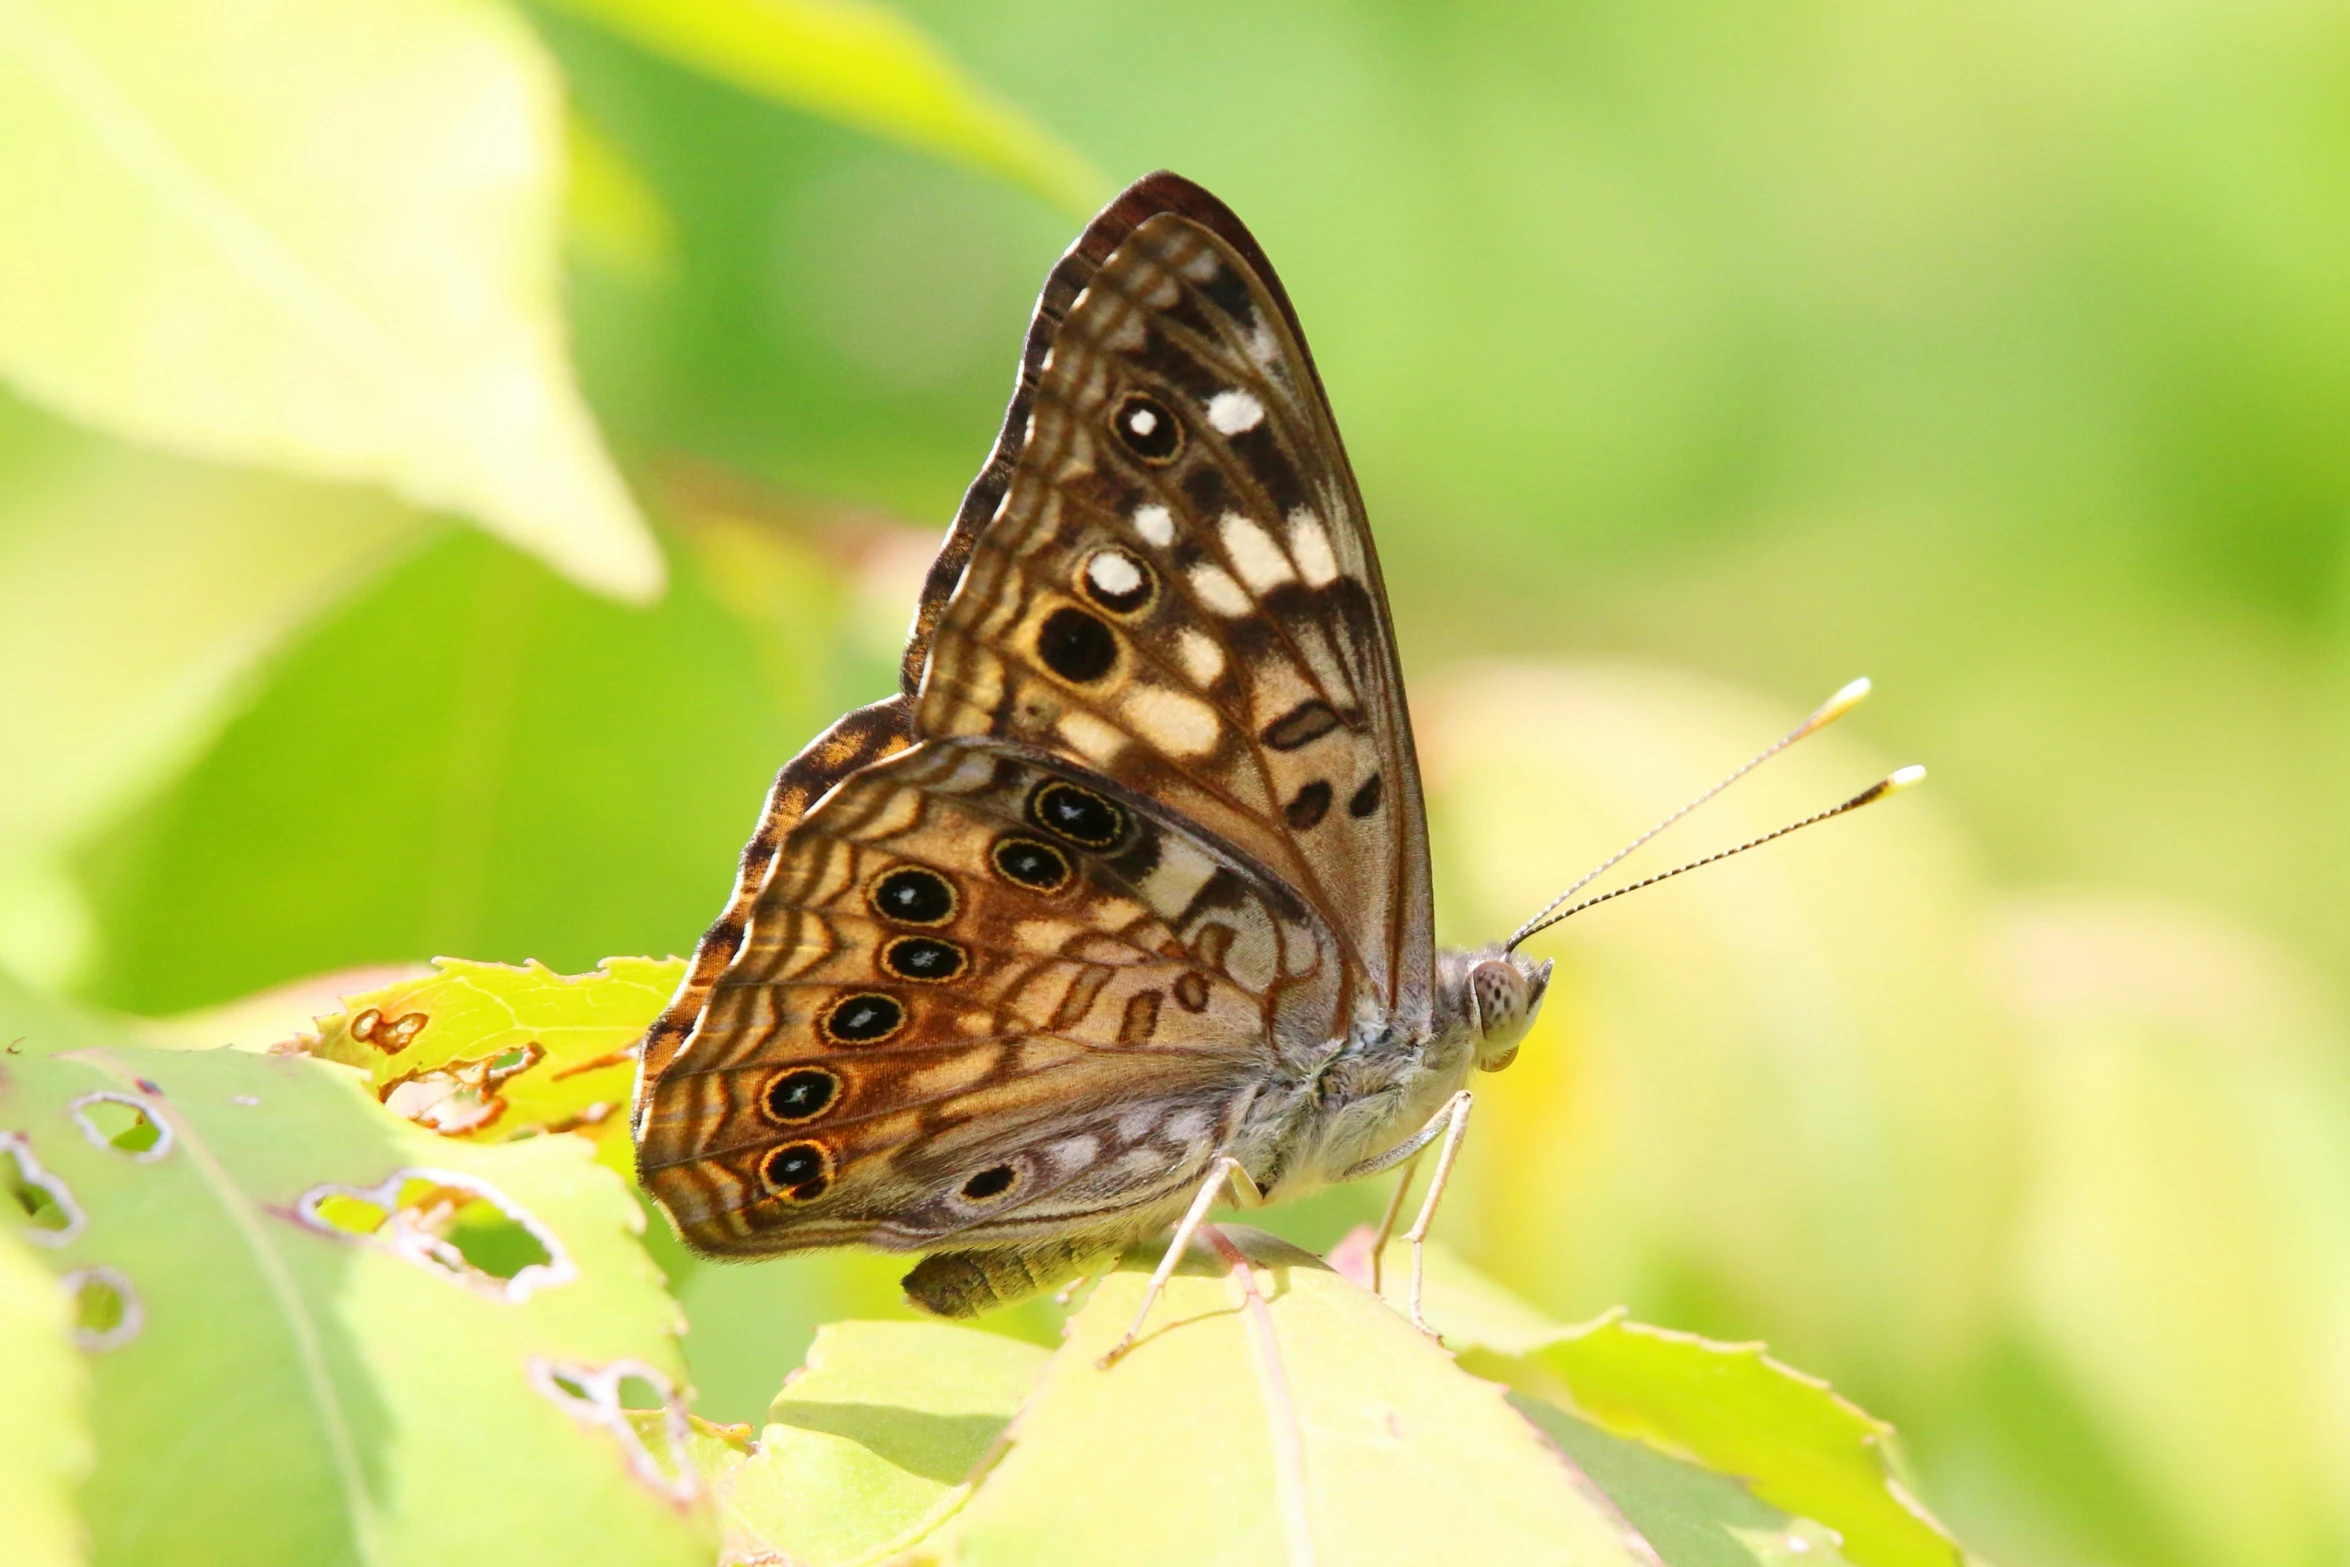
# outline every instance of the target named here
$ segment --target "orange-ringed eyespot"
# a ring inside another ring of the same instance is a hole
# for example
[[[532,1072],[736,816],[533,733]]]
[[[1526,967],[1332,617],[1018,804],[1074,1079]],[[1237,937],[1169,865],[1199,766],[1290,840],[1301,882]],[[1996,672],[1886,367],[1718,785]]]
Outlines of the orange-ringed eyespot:
[[[802,1123],[819,1117],[834,1105],[840,1094],[841,1080],[835,1073],[819,1067],[800,1067],[779,1074],[768,1082],[762,1101],[764,1109],[771,1119],[784,1124]]]
[[[954,887],[944,876],[925,867],[905,866],[887,872],[875,881],[869,893],[869,903],[878,916],[894,922],[919,925],[942,925],[955,915],[958,901]]]
[[[1068,857],[1058,848],[1025,837],[1009,836],[998,841],[992,851],[992,860],[997,872],[1009,880],[1039,892],[1056,892],[1070,881],[1074,873]]]
[[[833,1043],[850,1045],[871,1044],[887,1038],[904,1025],[906,1013],[903,1004],[890,995],[877,993],[855,993],[842,998],[824,1014],[821,1024],[822,1032]]]
[[[1029,797],[1029,817],[1034,823],[1070,841],[1089,848],[1104,848],[1116,842],[1125,830],[1125,812],[1114,803],[1093,792],[1061,780],[1048,780]]]
[[[882,964],[889,972],[901,978],[919,981],[945,981],[957,977],[965,968],[966,956],[962,948],[951,942],[929,937],[898,937],[883,949]]]
[[[832,1183],[831,1160],[822,1145],[811,1141],[801,1141],[782,1145],[771,1150],[763,1157],[760,1167],[761,1177],[770,1189],[792,1202],[806,1202],[822,1195]]]

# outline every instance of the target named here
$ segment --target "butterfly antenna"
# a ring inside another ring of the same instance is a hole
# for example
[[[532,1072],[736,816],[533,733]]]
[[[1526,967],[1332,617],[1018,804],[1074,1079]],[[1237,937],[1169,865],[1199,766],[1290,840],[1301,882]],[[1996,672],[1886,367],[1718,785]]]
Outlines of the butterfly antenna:
[[[1535,932],[1554,922],[1549,916],[1573,899],[1578,892],[1670,827],[1712,799],[1777,754],[1843,716],[1870,694],[1872,682],[1865,676],[1849,682],[1818,707],[1801,724],[1646,831],[1578,879],[1520,927],[1506,945],[1505,950],[1513,949]]]
[[[1572,905],[1521,931],[1508,945],[1512,949],[1527,937],[1597,905],[1757,848],[1797,831],[1846,814],[1921,782],[1926,775],[1925,767],[1914,765],[1902,768],[1840,804],[1740,844]]]

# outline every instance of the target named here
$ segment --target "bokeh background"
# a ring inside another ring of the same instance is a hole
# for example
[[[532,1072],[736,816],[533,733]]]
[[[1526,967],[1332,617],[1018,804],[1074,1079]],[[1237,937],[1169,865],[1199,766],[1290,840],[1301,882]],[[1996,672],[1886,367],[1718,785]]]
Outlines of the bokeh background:
[[[1173,166],[1225,195],[1282,268],[1346,429],[1386,563],[1430,783],[1445,934],[1485,940],[1859,672],[1879,696],[1648,852],[1705,851],[1922,759],[1933,783],[1852,821],[1591,915],[1543,939],[1562,971],[1536,1037],[1487,1091],[1441,1236],[1562,1319],[1626,1302],[1648,1320],[1771,1345],[1899,1423],[1923,1494],[1983,1556],[2019,1567],[2275,1567],[2350,1560],[2350,573],[2350,11],[2302,0],[1518,3],[845,4],[816,1],[107,1],[0,13],[0,932],[9,982],[146,1018],[184,1017],[326,973],[458,955],[586,969],[608,954],[683,952],[720,904],[768,775],[835,712],[886,693],[918,573],[995,431],[1035,287],[1095,203],[1132,175]],[[666,1246],[707,1414],[754,1416],[822,1319],[898,1310],[885,1258],[701,1268]],[[1274,1222],[1325,1245],[1378,1208],[1379,1189],[1335,1194]]]

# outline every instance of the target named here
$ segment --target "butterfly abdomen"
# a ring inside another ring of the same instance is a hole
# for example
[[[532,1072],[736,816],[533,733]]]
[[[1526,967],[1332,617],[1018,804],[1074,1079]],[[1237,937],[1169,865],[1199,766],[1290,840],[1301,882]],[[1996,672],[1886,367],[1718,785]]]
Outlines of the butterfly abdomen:
[[[1028,1246],[937,1253],[924,1259],[901,1280],[909,1300],[923,1311],[951,1319],[967,1319],[1002,1306],[1015,1304],[1081,1276],[1091,1265],[1105,1261],[1121,1248],[1085,1238],[1054,1239]]]

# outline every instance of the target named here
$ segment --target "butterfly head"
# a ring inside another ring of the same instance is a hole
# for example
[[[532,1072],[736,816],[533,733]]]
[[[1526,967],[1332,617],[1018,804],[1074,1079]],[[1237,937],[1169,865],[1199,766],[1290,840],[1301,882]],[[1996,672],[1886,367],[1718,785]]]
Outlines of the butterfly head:
[[[1540,1007],[1552,972],[1552,960],[1535,960],[1498,946],[1463,955],[1467,961],[1462,989],[1468,1015],[1477,1033],[1476,1058],[1480,1070],[1497,1071],[1511,1064]]]

